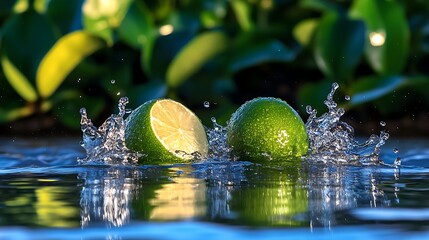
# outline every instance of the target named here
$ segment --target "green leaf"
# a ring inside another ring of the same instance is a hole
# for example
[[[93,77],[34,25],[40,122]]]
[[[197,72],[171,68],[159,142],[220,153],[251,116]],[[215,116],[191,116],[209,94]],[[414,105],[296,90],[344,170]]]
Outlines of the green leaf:
[[[10,84],[19,95],[28,102],[35,102],[37,99],[37,94],[34,88],[27,78],[16,68],[13,63],[12,64],[4,52],[1,56],[1,64],[5,75],[7,79]]]
[[[85,30],[103,38],[110,44],[113,44],[113,30],[120,26],[121,23],[127,12],[132,0],[112,0],[108,1],[92,0],[86,0],[84,3],[82,8],[84,16],[83,21]]]
[[[228,4],[227,6],[227,1],[222,0],[220,1],[213,1],[209,0],[211,1],[201,1],[203,5],[201,11],[199,11],[201,24],[206,28],[212,28],[218,26],[222,26],[227,10]]]
[[[324,12],[327,11],[331,11],[338,12],[345,11],[337,4],[333,3],[333,1],[323,0],[300,0],[300,6],[306,8],[312,9]]]
[[[365,23],[367,28],[366,39],[365,53],[369,63],[374,70],[379,73],[384,75],[397,74],[401,73],[405,66],[407,60],[409,49],[409,29],[405,13],[401,6],[396,1],[380,0],[356,0],[353,5],[350,11],[350,15],[357,19],[362,19]]]
[[[34,109],[31,105],[28,105],[24,106],[11,109],[0,109],[0,123],[10,122],[15,120],[21,118],[29,116],[34,113]]]
[[[253,29],[254,28],[254,24],[251,18],[251,6],[249,2],[250,1],[240,0],[231,0],[233,1],[229,1],[234,12],[234,13],[239,25],[243,31],[249,31]]]
[[[333,13],[327,13],[321,20],[315,38],[315,44],[314,53],[316,62],[319,67],[326,76],[331,79],[343,83],[350,80],[357,65],[362,55],[364,47],[364,37],[365,31],[364,24],[360,21],[356,21],[350,20]]]
[[[227,36],[223,32],[215,31],[201,33],[197,36],[182,49],[173,61],[168,68],[166,75],[167,83],[170,87],[178,87],[202,67],[204,64],[215,56],[222,52],[227,48],[229,40]]]
[[[239,50],[235,50],[234,56],[231,57],[228,68],[230,72],[235,73],[243,69],[267,62],[289,62],[296,58],[296,52],[293,51],[285,46],[284,44],[277,40],[267,40],[265,41],[258,41],[260,42],[249,41],[243,44]]]
[[[372,101],[380,98],[398,89],[403,86],[406,82],[406,78],[399,76],[394,76],[382,77],[374,75],[358,80],[351,85],[349,89],[349,92],[351,96],[351,100],[348,103],[351,105],[356,105]]]
[[[150,38],[153,38],[155,33],[153,23],[151,17],[150,19],[151,14],[147,8],[142,2],[136,1],[131,4],[129,8],[127,13],[121,23],[118,29],[119,36],[128,44],[134,47],[139,49],[143,46],[146,46],[147,42],[151,41]]]
[[[147,47],[143,48],[141,54],[141,58],[144,70],[148,73],[151,79],[161,80],[165,80],[165,75],[169,66],[173,60],[184,47],[194,38],[195,34],[188,31],[173,31],[171,34],[158,36],[158,37],[153,39],[153,42],[150,42],[151,46],[149,49]]]
[[[52,95],[68,75],[84,58],[107,45],[101,38],[94,36],[84,31],[77,31],[66,35],[61,38],[57,42],[46,55],[41,62],[37,73],[36,82],[38,91],[42,97],[46,98]]]
[[[25,12],[16,15],[7,20],[4,26],[1,47],[4,52],[8,57],[10,62],[19,67],[19,71],[31,82],[33,83],[36,75],[37,68],[41,60],[55,42],[56,38],[54,28],[45,16],[41,15],[30,8]]]
[[[303,20],[296,25],[295,26],[293,30],[293,34],[296,40],[303,46],[308,46],[310,43],[315,31],[317,28],[319,22],[318,19],[317,19],[311,18],[313,19],[307,19]]]

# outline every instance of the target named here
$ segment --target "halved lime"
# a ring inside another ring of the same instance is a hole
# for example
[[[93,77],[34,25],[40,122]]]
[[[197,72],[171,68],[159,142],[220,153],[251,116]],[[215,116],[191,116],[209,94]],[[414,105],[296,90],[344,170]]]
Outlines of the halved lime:
[[[140,163],[147,163],[164,164],[190,162],[196,155],[203,157],[207,156],[208,150],[208,143],[205,130],[199,118],[190,110],[178,102],[168,99],[161,99],[159,100],[153,100],[145,103],[132,112],[126,120],[126,127],[125,134],[126,144],[129,149],[145,154],[147,156],[140,158]]]

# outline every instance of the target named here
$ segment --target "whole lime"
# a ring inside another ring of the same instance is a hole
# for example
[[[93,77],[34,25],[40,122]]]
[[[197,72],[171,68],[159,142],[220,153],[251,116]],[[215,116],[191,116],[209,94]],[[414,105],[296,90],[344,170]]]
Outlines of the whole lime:
[[[204,127],[198,117],[190,110],[178,102],[168,99],[160,99],[146,102],[131,113],[126,119],[125,140],[126,146],[131,150],[144,154],[145,156],[141,158],[138,162],[148,164],[160,164],[183,163],[188,162],[196,156],[205,157],[208,152],[208,142]]]
[[[304,124],[302,120],[295,110],[286,102],[279,99],[268,97],[260,97],[244,103],[232,116],[227,126],[227,140],[228,144],[232,149],[233,154],[243,160],[247,160],[255,162],[265,162],[269,161],[284,162],[291,162],[296,163],[300,157],[306,154],[309,146],[307,132]]]

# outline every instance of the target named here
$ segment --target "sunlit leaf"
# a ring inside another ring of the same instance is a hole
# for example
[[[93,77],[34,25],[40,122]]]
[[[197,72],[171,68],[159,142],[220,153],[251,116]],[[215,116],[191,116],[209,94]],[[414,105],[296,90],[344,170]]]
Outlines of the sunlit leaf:
[[[387,75],[401,73],[405,66],[407,60],[409,49],[409,29],[404,10],[396,1],[380,0],[356,0],[350,10],[350,15],[357,19],[362,19],[365,23],[367,27],[365,53],[369,63],[373,69],[379,73]]]
[[[222,52],[227,48],[228,44],[228,37],[224,33],[217,31],[203,33],[197,36],[182,49],[170,65],[167,71],[166,77],[168,85],[171,87],[176,87],[180,85],[185,81],[197,71],[208,61],[215,56]]]
[[[29,1],[27,0],[16,0],[16,2],[14,6],[14,12],[19,13],[21,13],[27,10],[29,6]]]
[[[251,12],[251,6],[249,1],[241,0],[235,0],[233,1],[229,1],[234,12],[236,18],[241,29],[245,31],[249,31],[254,28],[254,24],[251,18],[252,13]]]
[[[324,0],[300,0],[300,4],[302,7],[316,10],[321,11],[331,11],[338,12],[343,11],[343,10],[339,5],[334,3],[334,1]]]
[[[306,46],[310,43],[311,40],[318,25],[319,20],[315,19],[305,19],[297,24],[294,28],[293,30],[293,34],[295,38],[301,45]]]
[[[51,96],[64,80],[67,76],[83,59],[106,45],[106,44],[103,40],[84,31],[76,31],[62,37],[52,48],[46,55],[40,64],[37,74],[36,80],[38,92],[39,92],[41,96],[45,98]]]
[[[37,100],[37,94],[34,88],[29,81],[19,70],[13,63],[12,64],[4,52],[1,56],[1,63],[3,70],[4,73],[7,79],[10,84],[19,95],[24,99],[29,102],[33,102]]]
[[[34,108],[30,105],[25,105],[27,106],[22,106],[11,108],[4,108],[3,105],[1,109],[0,107],[0,123],[10,122],[15,120],[21,118],[29,116],[35,112],[35,108]]]
[[[319,67],[327,77],[335,81],[344,82],[348,81],[352,77],[354,70],[358,63],[362,55],[364,47],[364,38],[365,30],[363,22],[360,21],[350,20],[333,13],[327,13],[322,19],[318,27],[315,39],[315,44],[314,53],[316,62]]]
[[[47,7],[48,3],[51,0],[33,0],[34,3],[33,4],[34,9],[38,12],[42,14],[46,12]]]
[[[285,46],[284,44],[277,40],[267,40],[269,41],[254,42],[250,41],[245,44],[244,48],[240,50],[233,54],[234,55],[230,60],[229,69],[233,74],[243,69],[267,62],[288,62],[294,59],[297,53],[293,51]]]
[[[110,44],[113,44],[113,30],[120,26],[123,19],[127,12],[132,0],[86,0],[83,5],[82,9],[84,17],[83,20],[85,30],[103,38]]]

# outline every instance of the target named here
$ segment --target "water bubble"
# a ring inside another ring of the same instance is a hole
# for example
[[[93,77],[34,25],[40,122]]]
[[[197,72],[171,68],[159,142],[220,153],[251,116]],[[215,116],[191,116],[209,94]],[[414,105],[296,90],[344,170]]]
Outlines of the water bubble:
[[[203,104],[205,108],[209,108],[210,106],[210,102],[206,101],[205,100]]]
[[[115,79],[113,79],[109,82],[111,82],[111,84],[115,84],[116,80],[115,82]]]
[[[386,126],[386,123],[384,121],[380,121],[380,125],[384,127]]]
[[[351,98],[350,96],[346,95],[345,96],[345,100],[349,101]]]
[[[395,154],[399,153],[399,150],[396,148],[394,148],[393,151]]]

